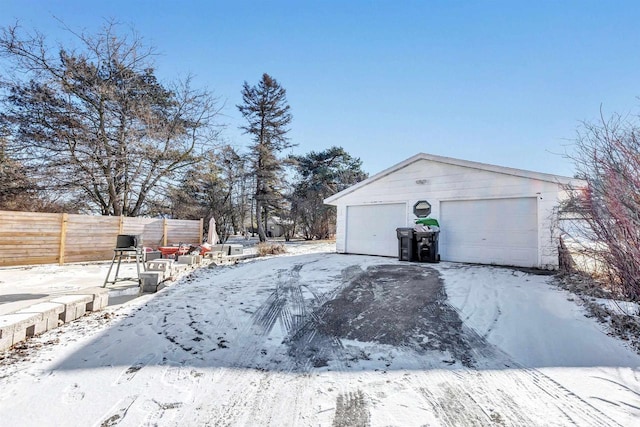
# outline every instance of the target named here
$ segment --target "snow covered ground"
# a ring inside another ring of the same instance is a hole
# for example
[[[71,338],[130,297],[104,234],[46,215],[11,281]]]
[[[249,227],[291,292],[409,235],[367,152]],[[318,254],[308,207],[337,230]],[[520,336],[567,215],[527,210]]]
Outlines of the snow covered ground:
[[[69,264],[62,266],[49,264],[49,265],[6,267],[0,268],[0,314],[8,314],[55,297],[93,287],[102,287],[112,262],[94,262],[90,263]],[[134,282],[120,282],[115,286],[110,284],[109,289],[112,296],[119,294],[137,292],[139,286]],[[121,264],[119,277],[137,277],[135,262]],[[110,276],[112,280],[115,274],[115,267]],[[112,297],[110,303],[117,299]]]
[[[347,426],[498,425],[637,425],[640,419],[640,357],[610,336],[573,301],[570,294],[551,285],[553,278],[508,269],[447,263],[435,265],[402,263],[388,258],[335,254],[333,245],[297,243],[288,255],[259,259],[231,266],[200,269],[160,292],[92,315],[29,341],[0,359],[0,420],[2,425],[130,426],[135,425]]]

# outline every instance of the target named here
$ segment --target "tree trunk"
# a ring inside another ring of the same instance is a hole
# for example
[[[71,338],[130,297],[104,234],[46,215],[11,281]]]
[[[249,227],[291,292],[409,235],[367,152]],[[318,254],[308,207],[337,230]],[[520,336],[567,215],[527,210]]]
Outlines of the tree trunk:
[[[255,208],[254,206],[255,198],[252,198],[251,201],[250,213],[251,219],[250,217],[251,223],[251,237],[255,237],[255,233],[254,220],[255,220],[254,216]]]
[[[269,210],[267,208],[263,208],[263,218],[262,216],[263,222],[263,229],[265,232],[266,237],[274,237],[270,235],[268,221],[269,214]]]
[[[262,201],[258,199],[256,199],[256,212],[257,228],[259,240],[260,242],[264,242],[268,239],[266,239],[266,235],[263,223],[263,216]]]

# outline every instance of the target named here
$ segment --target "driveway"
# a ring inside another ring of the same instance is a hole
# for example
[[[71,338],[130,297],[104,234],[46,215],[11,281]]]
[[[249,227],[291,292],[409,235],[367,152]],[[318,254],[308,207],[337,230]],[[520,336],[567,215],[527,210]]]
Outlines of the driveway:
[[[144,296],[125,306],[98,313],[30,341],[27,346],[7,355],[0,364],[0,416],[9,425],[285,425],[370,426],[475,425],[630,425],[640,416],[639,357],[602,330],[566,293],[550,285],[551,278],[508,269],[443,263],[437,265],[405,263],[386,258],[317,253],[257,260],[234,266],[203,269],[155,295]]]

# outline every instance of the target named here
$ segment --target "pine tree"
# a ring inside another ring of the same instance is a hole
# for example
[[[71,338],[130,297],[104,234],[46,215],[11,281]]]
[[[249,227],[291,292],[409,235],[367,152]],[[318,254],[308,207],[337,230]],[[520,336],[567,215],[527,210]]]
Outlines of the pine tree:
[[[266,241],[265,223],[269,210],[277,208],[284,198],[281,193],[282,175],[284,163],[278,156],[280,152],[293,146],[286,136],[292,118],[286,96],[286,90],[274,79],[265,73],[259,83],[255,86],[250,86],[245,80],[242,92],[243,104],[236,106],[248,123],[242,129],[253,137],[253,143],[250,148],[255,174],[255,205],[258,233],[260,241]]]
[[[305,239],[326,239],[335,234],[336,208],[332,206],[324,205],[324,199],[347,188],[352,185],[367,178],[367,174],[362,169],[361,159],[352,157],[343,148],[335,146],[320,152],[311,152],[303,156],[296,156],[292,158],[298,175],[291,196],[292,214],[295,218],[295,223],[300,226]]]

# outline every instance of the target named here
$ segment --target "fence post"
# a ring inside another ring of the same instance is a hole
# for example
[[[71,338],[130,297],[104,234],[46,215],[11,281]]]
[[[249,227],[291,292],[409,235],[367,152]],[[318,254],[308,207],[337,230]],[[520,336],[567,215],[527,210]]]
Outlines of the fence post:
[[[124,226],[124,217],[122,214],[119,219],[119,233],[117,234],[123,234]]]
[[[59,265],[64,265],[65,255],[66,237],[68,218],[68,214],[64,212],[61,216],[61,229],[60,233],[59,256]]]
[[[204,221],[203,223],[204,219],[202,218],[200,218],[199,223],[199,245],[202,245],[203,241]]]
[[[168,223],[167,218],[164,218],[163,221],[163,246],[167,246],[168,238],[167,234],[168,232]]]

